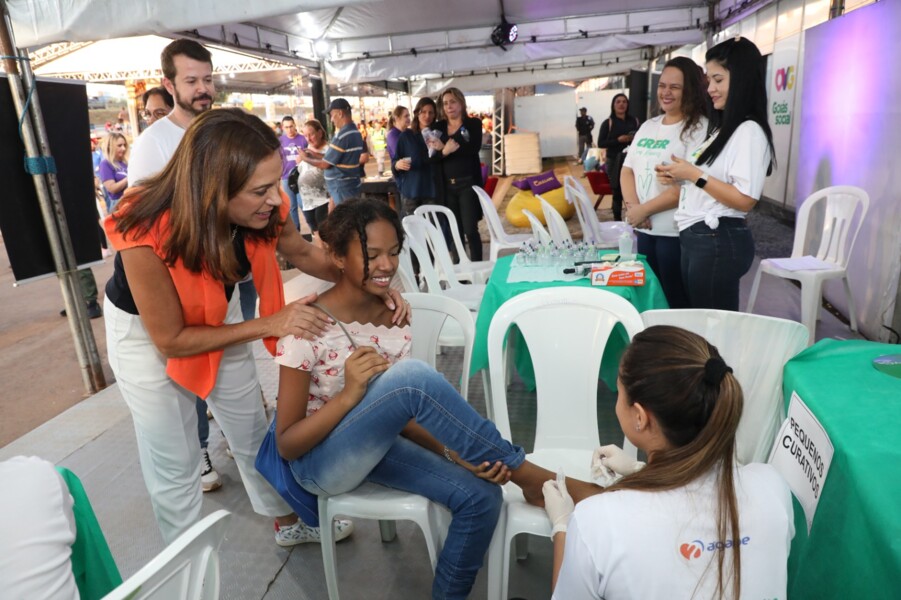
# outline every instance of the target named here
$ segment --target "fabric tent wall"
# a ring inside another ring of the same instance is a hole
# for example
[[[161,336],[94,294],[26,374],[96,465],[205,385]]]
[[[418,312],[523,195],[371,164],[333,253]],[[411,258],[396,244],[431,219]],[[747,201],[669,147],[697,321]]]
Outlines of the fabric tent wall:
[[[797,170],[797,197],[802,200],[815,191],[831,185],[854,185],[865,189],[870,197],[870,207],[850,260],[849,279],[856,303],[860,328],[868,337],[888,341],[888,331],[882,326],[891,324],[901,268],[901,212],[898,208],[901,185],[901,155],[897,150],[897,135],[901,128],[901,105],[891,100],[901,96],[901,78],[885,70],[883,62],[873,57],[901,56],[901,0],[887,0],[857,10],[843,17],[807,30],[805,41],[804,80],[799,115],[800,149]],[[841,284],[825,286],[825,297],[847,315],[847,305]]]
[[[574,92],[549,95],[519,97],[514,99],[514,124],[520,132],[528,131],[539,133],[541,154],[542,158],[554,156],[574,156],[577,151],[577,139],[574,125],[577,112]]]

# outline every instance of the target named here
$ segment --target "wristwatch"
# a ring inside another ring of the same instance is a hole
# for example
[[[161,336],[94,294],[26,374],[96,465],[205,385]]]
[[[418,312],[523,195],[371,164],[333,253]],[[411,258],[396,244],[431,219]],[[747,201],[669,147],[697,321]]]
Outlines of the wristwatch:
[[[699,177],[696,181],[695,184],[697,187],[703,189],[706,185],[707,183],[707,179],[703,177]]]

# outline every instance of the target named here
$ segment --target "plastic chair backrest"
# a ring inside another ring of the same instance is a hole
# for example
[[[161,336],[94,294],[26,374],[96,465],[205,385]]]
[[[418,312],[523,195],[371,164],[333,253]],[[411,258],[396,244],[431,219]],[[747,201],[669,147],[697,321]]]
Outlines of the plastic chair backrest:
[[[218,549],[226,533],[231,514],[224,510],[218,510],[191,527],[136,573],[107,595],[103,600],[141,600],[148,599],[171,600],[194,600],[219,598],[220,585]]]
[[[538,195],[541,205],[545,220],[548,225],[548,230],[554,242],[561,246],[568,242],[572,245],[572,238],[567,226],[563,218],[554,207]]]
[[[468,257],[459,232],[455,215],[449,208],[437,205],[424,205],[416,208],[413,214],[424,218],[430,222],[436,229],[441,230],[439,215],[443,215],[448,220],[459,262],[462,265],[467,265],[471,263]]]
[[[544,227],[544,226],[538,218],[527,209],[522,209],[522,213],[529,221],[532,231],[534,239],[543,244],[547,244],[553,241],[552,237]]]
[[[573,183],[569,189],[573,196],[575,205],[583,230],[583,238],[590,243],[601,245],[605,241],[601,231],[601,224],[598,219],[596,211],[593,204],[589,198],[583,187],[570,177]],[[590,232],[590,239],[585,238]]]
[[[405,243],[400,252],[397,274],[402,284],[404,291],[409,292],[419,292],[420,288],[415,275],[415,271],[410,253],[409,244]]]
[[[451,257],[442,232],[427,220],[421,217],[413,215],[403,218],[403,226],[410,239],[410,247],[420,264],[420,272],[425,274],[430,291],[437,291],[441,289],[439,281],[444,281],[450,289],[462,287],[455,273]],[[439,287],[433,288],[432,277],[437,279]],[[423,264],[424,260],[430,264],[425,269]]]
[[[487,226],[490,236],[500,241],[506,241],[507,237],[502,225],[498,212],[491,198],[484,189],[478,186],[473,186],[473,190],[475,191],[478,198],[484,215],[486,219]]]
[[[860,188],[852,186],[833,186],[815,192],[804,201],[798,211],[792,258],[798,258],[813,252],[804,250],[808,245],[808,229],[811,213],[814,207],[826,201],[823,229],[819,234],[819,246],[813,254],[818,259],[846,267],[856,239],[868,210],[869,198],[867,192]],[[861,207],[859,218],[855,221],[855,215],[859,206]]]
[[[434,294],[410,293],[403,296],[409,302],[413,312],[413,318],[411,324],[411,333],[413,340],[411,352],[412,357],[426,362],[432,366],[436,366],[436,355],[438,351],[440,333],[448,317],[456,321],[463,332],[463,357],[461,387],[461,395],[467,399],[472,348],[475,335],[475,329],[472,314],[467,307],[458,301],[448,297]]]
[[[669,309],[644,311],[642,318],[647,327],[655,325],[673,325],[700,335],[717,348],[725,362],[731,367],[743,390],[744,406],[736,437],[736,460],[742,464],[767,461],[773,441],[785,417],[782,384],[783,369],[787,361],[807,346],[808,332],[805,326],[795,321],[737,312],[708,309]]]
[[[518,328],[528,348],[534,368],[537,391],[535,451],[550,449],[594,450],[600,443],[598,430],[597,407],[598,374],[606,343],[615,326],[621,323],[630,339],[644,328],[640,315],[630,302],[615,293],[597,289],[568,287],[564,288],[544,288],[523,293],[505,302],[492,318],[487,338],[492,405],[495,424],[502,436],[509,440],[512,433],[506,399],[506,369],[504,345],[508,330],[513,324]],[[634,454],[635,448],[629,444],[625,448]]]
[[[582,205],[580,193],[576,186],[579,186],[572,177],[568,175],[564,177],[564,190],[567,201],[575,206],[576,212],[583,234],[583,241],[590,243],[595,243],[596,237],[593,225],[587,218]]]

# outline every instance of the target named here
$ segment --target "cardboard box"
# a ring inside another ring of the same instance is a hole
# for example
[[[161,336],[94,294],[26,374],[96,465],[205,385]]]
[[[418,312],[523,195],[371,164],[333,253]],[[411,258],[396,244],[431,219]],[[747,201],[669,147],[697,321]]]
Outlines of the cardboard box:
[[[637,287],[644,286],[645,282],[645,268],[643,263],[636,261],[628,261],[630,262],[593,265],[591,271],[591,285],[596,286],[626,286]]]

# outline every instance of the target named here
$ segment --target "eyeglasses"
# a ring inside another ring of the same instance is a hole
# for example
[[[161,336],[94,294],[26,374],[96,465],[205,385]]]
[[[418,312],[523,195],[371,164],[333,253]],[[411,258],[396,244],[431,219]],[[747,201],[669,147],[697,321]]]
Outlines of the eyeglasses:
[[[152,112],[147,110],[142,111],[141,116],[146,120],[152,119],[157,120],[164,118],[169,114],[169,110],[161,108],[153,111]]]

